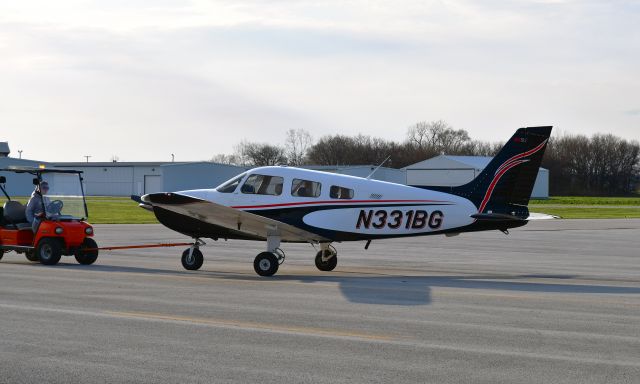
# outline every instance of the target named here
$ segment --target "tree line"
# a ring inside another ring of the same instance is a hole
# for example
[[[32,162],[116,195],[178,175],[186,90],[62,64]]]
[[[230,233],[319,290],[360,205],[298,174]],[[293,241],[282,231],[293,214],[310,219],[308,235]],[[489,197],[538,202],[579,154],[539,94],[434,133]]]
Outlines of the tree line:
[[[465,129],[455,129],[442,120],[427,122],[418,122],[407,129],[405,140],[398,142],[362,134],[354,136],[340,135],[326,135],[315,141],[305,129],[292,129],[288,131],[283,145],[243,141],[234,146],[234,154],[218,154],[211,160],[219,163],[248,166],[259,166],[287,164],[292,166],[311,165],[362,165],[379,164],[390,156],[385,166],[401,168],[441,154],[477,156],[494,156],[504,145],[499,142],[489,142],[472,139]],[[626,195],[636,192],[640,184],[640,143],[608,134],[597,134],[591,137],[580,135],[553,135],[546,150],[542,165],[550,171],[550,194],[555,195]]]

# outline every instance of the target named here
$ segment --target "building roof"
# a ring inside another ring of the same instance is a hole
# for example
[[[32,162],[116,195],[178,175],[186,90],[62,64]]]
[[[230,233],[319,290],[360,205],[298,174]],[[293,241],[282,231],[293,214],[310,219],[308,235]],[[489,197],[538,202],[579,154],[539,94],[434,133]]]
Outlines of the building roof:
[[[144,166],[146,167],[151,166],[160,166],[165,164],[169,164],[172,162],[162,161],[156,162],[56,162],[50,163],[57,167],[121,167]]]
[[[247,167],[243,166],[236,165],[230,164],[226,164],[210,161],[194,161],[192,162],[172,162],[161,164],[162,167],[175,167],[195,165],[204,165],[215,166],[232,167],[242,169],[248,169]]]
[[[7,156],[9,155],[10,151],[9,147],[8,142],[0,142],[0,155]]]
[[[453,168],[458,169],[473,168],[479,170],[484,169],[491,161],[494,157],[484,156],[466,156],[444,155],[441,155],[407,166],[406,169],[432,169]],[[546,169],[542,168],[540,169],[546,171]]]
[[[35,160],[14,158],[12,157],[0,157],[0,167],[15,166],[30,166],[37,167],[42,164],[48,167],[53,166],[49,163]]]
[[[491,161],[494,157],[486,156],[455,156],[445,155],[448,159],[462,163],[474,167],[478,169],[482,169],[486,167]]]

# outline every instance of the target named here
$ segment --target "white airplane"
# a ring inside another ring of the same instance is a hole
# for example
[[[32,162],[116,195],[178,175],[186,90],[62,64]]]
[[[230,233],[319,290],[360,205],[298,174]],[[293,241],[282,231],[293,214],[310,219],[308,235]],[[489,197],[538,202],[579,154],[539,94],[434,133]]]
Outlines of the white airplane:
[[[315,257],[316,267],[323,271],[331,271],[337,266],[337,251],[331,244],[346,241],[366,241],[365,250],[373,239],[434,235],[456,235],[463,232],[490,230],[500,230],[508,234],[508,229],[525,225],[529,220],[551,216],[531,216],[527,207],[552,126],[520,128],[488,165],[476,178],[467,184],[455,187],[416,187],[344,175],[283,166],[259,167],[243,173],[215,188],[148,194],[140,198],[132,196],[142,207],[153,211],[160,222],[171,229],[194,238],[194,244],[182,253],[182,265],[189,270],[197,270],[203,265],[203,256],[198,247],[204,244],[200,238],[223,239],[238,239],[266,241],[266,250],[255,257],[254,268],[257,274],[264,276],[274,275],[285,258],[281,242],[309,243],[320,248]]]

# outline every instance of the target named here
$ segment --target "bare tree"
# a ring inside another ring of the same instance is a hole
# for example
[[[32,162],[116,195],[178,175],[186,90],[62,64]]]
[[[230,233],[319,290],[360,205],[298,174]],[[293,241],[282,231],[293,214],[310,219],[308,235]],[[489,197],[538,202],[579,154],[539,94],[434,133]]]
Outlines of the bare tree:
[[[364,135],[360,135],[352,137],[341,135],[325,136],[309,149],[308,157],[311,162],[321,165],[347,165],[378,164],[384,160],[387,156],[397,152],[398,144],[391,141]]]
[[[443,120],[429,122],[419,122],[409,128],[407,132],[407,141],[420,150],[427,152],[434,152],[440,154],[449,154],[453,155],[464,154],[472,155],[474,146],[466,130],[456,130]]]
[[[279,146],[263,143],[254,143],[243,141],[236,146],[236,155],[244,164],[254,166],[266,166],[285,164],[287,161],[284,148]]]
[[[290,165],[298,166],[304,164],[307,156],[307,153],[313,143],[313,138],[309,132],[302,128],[292,129],[287,131],[287,136],[285,142],[287,160]]]
[[[494,142],[475,141],[473,144],[473,150],[471,155],[478,156],[488,156],[492,157],[496,155],[500,151],[504,145],[504,143],[498,142]]]
[[[550,170],[550,188],[552,194],[587,195],[627,195],[634,192],[637,187],[639,179],[640,157],[640,144],[636,141],[628,141],[610,134],[597,134],[590,138],[583,135],[558,135],[551,138],[542,165]]]
[[[221,164],[234,165],[239,166],[244,165],[242,161],[237,155],[233,154],[217,154],[210,160],[213,162]]]

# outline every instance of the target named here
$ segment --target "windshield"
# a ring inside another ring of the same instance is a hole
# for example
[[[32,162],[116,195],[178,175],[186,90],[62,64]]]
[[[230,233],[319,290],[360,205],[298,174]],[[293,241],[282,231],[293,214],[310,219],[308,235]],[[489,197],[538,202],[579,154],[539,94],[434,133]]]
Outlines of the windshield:
[[[79,174],[68,173],[46,173],[42,175],[41,186],[48,216],[51,217],[56,215],[69,216],[74,218],[85,219],[88,217]]]
[[[216,188],[216,191],[223,193],[233,193],[236,189],[242,179],[245,177],[246,173],[243,173],[227,181]]]

